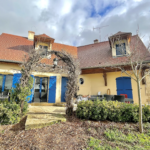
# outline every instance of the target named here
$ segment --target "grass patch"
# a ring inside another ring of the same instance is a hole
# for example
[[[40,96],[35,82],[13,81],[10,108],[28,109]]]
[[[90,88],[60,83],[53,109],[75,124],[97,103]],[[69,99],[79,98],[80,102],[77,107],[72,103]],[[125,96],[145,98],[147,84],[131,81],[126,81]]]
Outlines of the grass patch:
[[[114,128],[110,129],[111,128],[105,129],[103,136],[101,139],[96,138],[98,137],[90,137],[89,141],[88,142],[88,146],[87,150],[123,150],[121,149],[128,150],[150,150],[150,123],[146,123],[145,125],[144,123],[144,133],[142,133],[142,134],[136,131],[132,130],[128,130],[128,132],[126,132],[126,128],[119,130],[118,128]]]
[[[119,150],[119,147],[116,147],[114,148],[107,144],[102,144],[102,141],[94,138],[92,137],[91,136],[88,144],[89,148],[88,146],[87,150],[92,150],[90,149],[97,150]]]

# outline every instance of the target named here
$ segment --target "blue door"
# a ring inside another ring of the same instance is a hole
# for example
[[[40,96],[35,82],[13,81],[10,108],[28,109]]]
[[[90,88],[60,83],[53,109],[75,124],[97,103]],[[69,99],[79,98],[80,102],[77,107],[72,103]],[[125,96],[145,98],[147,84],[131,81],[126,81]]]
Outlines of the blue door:
[[[56,76],[51,76],[49,82],[49,94],[48,103],[55,103],[56,93]]]
[[[117,91],[117,95],[123,94],[127,94],[128,98],[133,98],[132,93],[131,78],[129,77],[118,77],[117,79],[116,77]]]
[[[67,83],[68,79],[66,77],[62,77],[61,90],[61,102],[66,102],[65,99],[65,95],[67,88]]]

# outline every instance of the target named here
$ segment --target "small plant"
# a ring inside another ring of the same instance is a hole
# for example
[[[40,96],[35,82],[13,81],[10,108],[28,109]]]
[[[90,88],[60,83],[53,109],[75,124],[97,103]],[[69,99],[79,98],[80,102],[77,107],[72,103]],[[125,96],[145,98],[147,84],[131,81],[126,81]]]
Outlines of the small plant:
[[[114,148],[107,144],[105,144],[103,145],[101,141],[92,137],[90,137],[90,139],[88,143],[89,148],[88,146],[87,150],[92,150],[90,149],[97,150],[121,150],[117,147]]]
[[[110,130],[111,129],[107,129],[104,133],[106,138],[108,139],[106,140],[113,141],[117,141],[119,144],[119,142],[123,142],[133,145],[131,144],[136,143],[134,147],[132,148],[135,149],[149,149],[150,147],[150,136],[147,134],[141,133],[143,134],[131,132],[126,135],[120,131],[116,129]],[[140,147],[143,146],[145,147]]]
[[[116,129],[112,130],[106,130],[104,133],[107,138],[111,141],[116,141],[114,140],[121,141],[131,143],[135,142],[137,139],[135,135],[131,133],[130,133],[127,135],[124,134],[120,131]]]
[[[6,130],[2,130],[1,133],[3,134],[5,131]]]

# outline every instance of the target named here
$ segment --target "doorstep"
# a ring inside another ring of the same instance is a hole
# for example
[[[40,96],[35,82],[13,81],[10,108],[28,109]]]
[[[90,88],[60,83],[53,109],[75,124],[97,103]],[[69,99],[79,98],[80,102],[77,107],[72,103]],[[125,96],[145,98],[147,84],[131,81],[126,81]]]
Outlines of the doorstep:
[[[25,130],[29,130],[32,129],[45,127],[53,124],[61,122],[65,122],[66,121],[65,112],[65,107],[51,106],[30,106],[29,109],[29,111],[27,115],[27,118],[25,126]]]
[[[62,103],[51,103],[43,102],[39,103],[33,102],[35,103],[30,103],[27,105],[32,106],[60,106],[65,107],[65,103],[66,105],[65,101],[64,103],[60,102]]]

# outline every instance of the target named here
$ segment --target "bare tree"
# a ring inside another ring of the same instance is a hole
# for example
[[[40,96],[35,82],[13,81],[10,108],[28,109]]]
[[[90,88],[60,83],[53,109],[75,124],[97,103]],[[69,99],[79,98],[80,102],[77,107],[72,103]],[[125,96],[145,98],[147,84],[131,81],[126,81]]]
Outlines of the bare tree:
[[[142,115],[142,105],[141,88],[141,82],[144,83],[145,83],[145,79],[150,73],[150,64],[148,63],[150,59],[150,52],[149,54],[150,46],[150,42],[147,48],[145,46],[141,40],[138,34],[137,33],[136,39],[132,39],[131,42],[128,43],[129,50],[127,51],[126,51],[124,46],[121,41],[122,41],[121,36],[115,37],[115,41],[116,39],[119,43],[121,56],[122,55],[124,55],[126,57],[122,59],[121,63],[117,66],[114,67],[117,68],[123,73],[124,73],[136,82],[137,84],[139,106],[139,129],[141,133],[143,132]],[[114,39],[111,39],[111,42],[114,42]],[[113,66],[112,68],[114,68]]]

